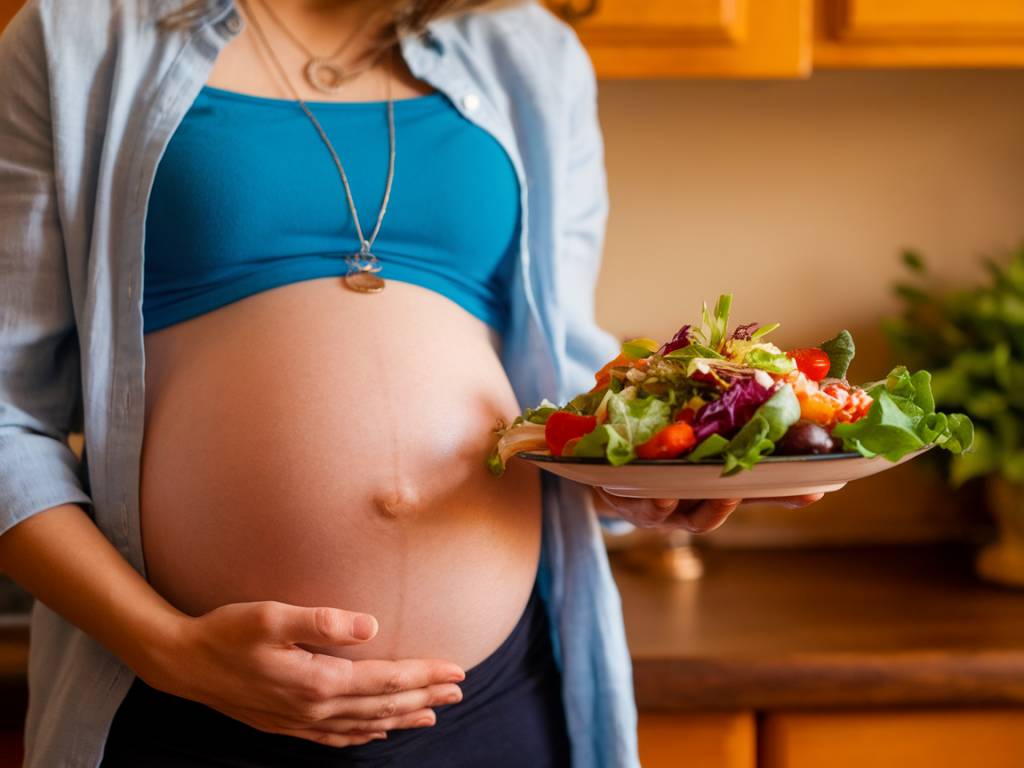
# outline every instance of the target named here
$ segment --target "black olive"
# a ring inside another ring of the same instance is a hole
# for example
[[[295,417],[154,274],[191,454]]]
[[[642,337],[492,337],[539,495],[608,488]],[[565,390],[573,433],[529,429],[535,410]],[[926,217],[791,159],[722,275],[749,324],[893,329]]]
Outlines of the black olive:
[[[800,420],[791,426],[784,436],[776,445],[776,454],[787,455],[827,454],[836,450],[837,446],[836,442],[825,428],[808,420]]]

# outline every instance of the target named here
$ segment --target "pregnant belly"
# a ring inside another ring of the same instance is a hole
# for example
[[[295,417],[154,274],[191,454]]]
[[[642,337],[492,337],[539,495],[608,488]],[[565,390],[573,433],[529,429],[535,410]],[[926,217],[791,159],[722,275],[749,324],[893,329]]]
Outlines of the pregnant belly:
[[[378,295],[352,294],[335,277],[300,282],[267,291],[146,336],[146,415],[141,474],[141,526],[147,576],[154,587],[180,609],[195,616],[227,602],[274,599],[299,605],[327,605],[372,613],[380,621],[380,635],[365,645],[332,651],[353,658],[444,657],[468,667],[488,656],[512,630],[528,598],[536,572],[540,539],[540,494],[536,471],[516,463],[501,481],[489,475],[483,464],[496,418],[511,419],[519,409],[485,325],[445,298],[415,286],[394,281]]]

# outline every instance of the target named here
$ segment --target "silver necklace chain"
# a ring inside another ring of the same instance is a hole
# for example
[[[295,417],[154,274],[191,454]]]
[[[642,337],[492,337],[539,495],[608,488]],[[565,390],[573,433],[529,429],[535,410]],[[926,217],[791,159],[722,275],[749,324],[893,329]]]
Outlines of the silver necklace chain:
[[[332,54],[325,56],[319,56],[309,49],[298,36],[294,34],[278,15],[267,0],[258,0],[268,16],[290,41],[306,55],[307,61],[303,69],[303,73],[308,83],[318,91],[331,95],[338,93],[345,82],[354,78],[375,65],[377,57],[373,58],[356,69],[347,69],[333,63],[366,28],[373,18],[373,14],[366,14],[364,19]]]
[[[295,46],[305,53],[308,58],[330,61],[336,58],[347,49],[347,48],[365,28],[370,17],[368,14],[366,20],[351,33],[334,52],[326,56],[320,56],[316,54],[296,35],[290,29],[277,14],[270,3],[265,0],[259,0],[261,5],[275,24],[291,41]]]
[[[359,219],[348,178],[340,158],[320,123],[291,82],[283,66],[274,53],[269,41],[259,23],[249,9],[247,0],[239,0],[276,69],[296,101],[313,125],[329,152],[342,180],[349,208],[360,244],[360,249],[358,253],[346,255],[345,259],[350,268],[350,276],[354,273],[375,273],[381,270],[377,257],[370,250],[380,231],[390,198],[393,183],[396,152],[394,117],[394,104],[391,95],[391,77],[387,77],[387,115],[389,139],[389,155],[388,170],[385,191],[374,228],[368,240],[364,235]]]

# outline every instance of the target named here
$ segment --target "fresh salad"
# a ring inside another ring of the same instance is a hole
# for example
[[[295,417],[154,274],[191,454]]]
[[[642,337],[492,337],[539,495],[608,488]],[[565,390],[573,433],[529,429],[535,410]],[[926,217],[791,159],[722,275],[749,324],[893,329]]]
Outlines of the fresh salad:
[[[525,451],[561,457],[589,457],[620,466],[638,460],[684,459],[689,461],[722,463],[724,476],[749,468],[770,454],[801,455],[847,452],[894,461],[931,443],[957,454],[970,449],[974,426],[964,414],[935,412],[930,373],[897,367],[883,380],[855,387],[845,377],[856,350],[850,333],[845,330],[819,346],[784,351],[766,339],[780,324],[760,326],[755,323],[728,328],[732,295],[722,295],[712,311],[704,304],[700,325],[685,325],[665,344],[644,337],[624,342],[619,355],[597,371],[593,388],[560,407],[548,401],[524,411],[511,425],[498,425],[496,444],[487,462],[492,472],[501,475],[510,457]]]

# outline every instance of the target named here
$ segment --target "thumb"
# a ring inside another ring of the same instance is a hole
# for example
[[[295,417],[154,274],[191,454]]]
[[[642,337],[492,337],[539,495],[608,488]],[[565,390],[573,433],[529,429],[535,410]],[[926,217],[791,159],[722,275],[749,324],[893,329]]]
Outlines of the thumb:
[[[329,607],[303,607],[276,602],[276,617],[270,622],[275,640],[288,643],[303,643],[321,645],[354,645],[367,641],[377,634],[379,627],[377,620],[371,615],[346,611],[341,609]]]

